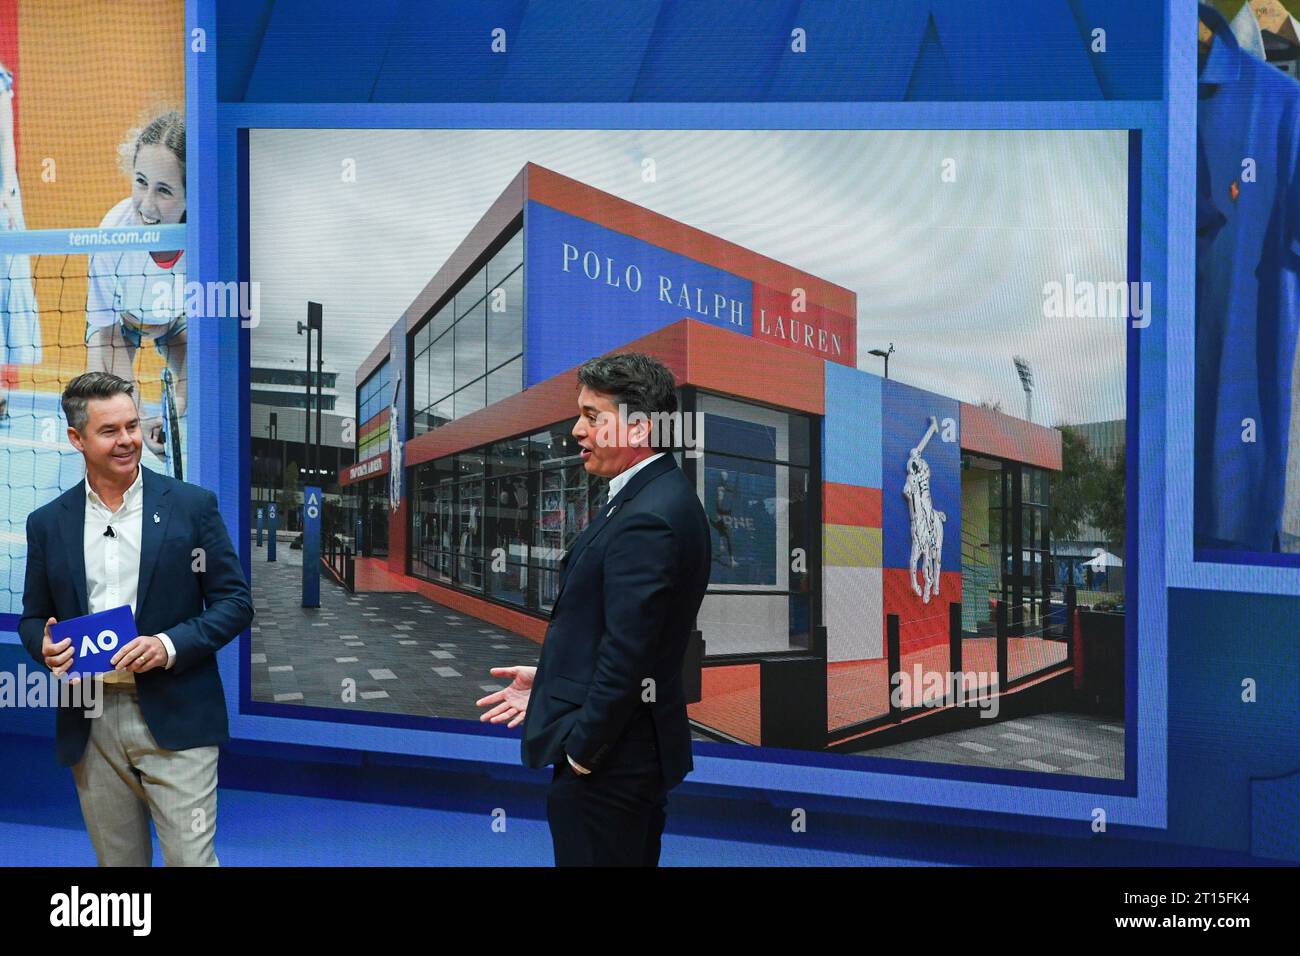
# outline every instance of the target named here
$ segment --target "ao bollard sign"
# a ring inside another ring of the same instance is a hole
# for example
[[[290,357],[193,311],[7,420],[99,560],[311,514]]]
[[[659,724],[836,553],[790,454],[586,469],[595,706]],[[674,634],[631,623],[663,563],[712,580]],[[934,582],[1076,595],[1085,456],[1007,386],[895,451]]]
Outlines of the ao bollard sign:
[[[277,526],[277,505],[273,502],[268,505],[268,529],[267,562],[276,562]]]
[[[256,509],[256,546],[261,547],[263,543],[263,522],[264,514],[263,509],[260,507]]]
[[[66,638],[71,638],[76,660],[69,671],[79,674],[96,674],[115,670],[110,659],[139,634],[129,604],[118,607],[77,618],[57,622],[50,627],[51,641],[58,644]]]
[[[304,488],[303,516],[304,520],[303,555],[303,586],[302,607],[320,607],[320,547],[322,496],[320,487],[308,486]]]

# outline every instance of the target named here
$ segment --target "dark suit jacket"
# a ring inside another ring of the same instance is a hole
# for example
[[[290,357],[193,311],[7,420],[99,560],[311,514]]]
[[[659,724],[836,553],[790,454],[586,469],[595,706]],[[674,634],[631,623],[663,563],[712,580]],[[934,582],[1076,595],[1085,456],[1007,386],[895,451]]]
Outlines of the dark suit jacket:
[[[670,788],[682,780],[692,767],[690,734],[682,678],[684,652],[708,583],[711,556],[709,522],[694,490],[670,453],[639,470],[586,528],[563,559],[561,578],[525,719],[522,747],[524,764],[538,768],[570,757],[595,773],[640,707],[648,710],[656,735],[665,785]],[[642,701],[647,677],[655,683],[653,704]]]
[[[218,510],[216,496],[208,490],[144,469],[141,557],[135,616],[140,635],[166,632],[176,648],[176,659],[171,669],[159,668],[135,675],[140,708],[151,733],[163,749],[178,750],[222,743],[229,739],[226,706],[214,653],[250,625],[254,614],[249,586]],[[32,657],[43,665],[41,650],[46,619],[65,620],[88,614],[84,545],[85,485],[83,481],[29,515],[27,522],[28,557],[19,634]],[[59,763],[70,766],[80,760],[90,732],[89,720],[79,708],[60,707],[56,719],[56,747]],[[206,567],[201,573],[192,570],[194,548],[204,548]]]

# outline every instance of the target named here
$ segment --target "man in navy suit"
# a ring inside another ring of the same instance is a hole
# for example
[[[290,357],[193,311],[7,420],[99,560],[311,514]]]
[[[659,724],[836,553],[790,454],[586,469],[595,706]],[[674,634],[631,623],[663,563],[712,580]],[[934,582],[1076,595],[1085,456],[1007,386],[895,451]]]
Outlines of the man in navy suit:
[[[87,828],[100,865],[149,865],[153,856],[149,825],[152,818],[166,865],[217,865],[214,849],[218,745],[229,739],[225,699],[214,654],[250,624],[254,614],[249,588],[211,492],[141,468],[142,432],[132,384],[110,373],[92,372],[74,378],[61,397],[71,442],[84,458],[86,478],[27,518],[28,557],[19,633],[31,656],[61,676],[75,665],[71,639],[52,643],[48,627],[53,623],[125,605],[132,607],[139,634],[112,657],[115,670],[102,676],[103,711],[96,718],[75,707],[61,706],[56,715],[56,746],[59,763],[71,767]]]
[[[682,670],[686,649],[709,580],[711,547],[708,520],[695,492],[671,452],[671,430],[659,425],[678,408],[673,375],[648,355],[626,353],[593,359],[579,369],[578,419],[573,431],[587,472],[609,479],[609,498],[562,558],[560,581],[538,667],[493,668],[493,675],[512,677],[511,686],[480,699],[483,720],[523,727],[523,763],[536,769],[554,763],[547,810],[557,865],[658,865],[667,794],[693,767]]]

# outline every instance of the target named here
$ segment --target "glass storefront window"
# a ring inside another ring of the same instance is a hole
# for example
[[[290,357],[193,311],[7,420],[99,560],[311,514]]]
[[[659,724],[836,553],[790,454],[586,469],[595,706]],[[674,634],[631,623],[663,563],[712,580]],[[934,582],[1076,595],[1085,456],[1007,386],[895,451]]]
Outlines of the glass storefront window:
[[[584,466],[578,465],[548,468],[535,475],[535,510],[532,560],[538,572],[538,603],[542,609],[549,610],[553,605],[558,589],[560,559],[587,525],[589,518],[589,481]]]
[[[368,479],[351,486],[345,500],[347,508],[346,518],[348,525],[343,531],[345,537],[351,539],[356,557],[386,557],[388,553],[388,500],[387,475]]]
[[[551,609],[558,593],[560,560],[608,498],[608,481],[588,475],[571,432],[576,420],[571,418],[545,429],[416,466],[413,473],[419,496],[419,520],[412,525],[412,570],[417,575],[542,615]],[[735,513],[749,519],[735,526],[736,534],[752,534],[750,526],[768,522],[767,539],[759,545],[747,544],[750,555],[766,547],[768,562],[738,562],[735,572],[750,583],[733,583],[732,592],[747,589],[740,611],[765,630],[778,629],[783,635],[782,649],[807,647],[811,628],[813,587],[807,567],[791,572],[785,551],[808,547],[815,484],[807,468],[776,461],[753,461],[725,453],[705,463],[717,472],[724,468],[744,485],[745,501]],[[786,453],[785,437],[770,447]],[[778,623],[770,625],[766,618],[774,615]]]
[[[457,320],[467,313],[483,299],[487,292],[487,286],[486,271],[481,269],[469,278],[465,284],[456,294],[454,299],[455,309],[455,316]]]
[[[712,565],[709,590],[699,616],[709,656],[784,652],[811,647],[812,603],[811,558],[794,567],[793,554],[814,555],[812,519],[816,484],[806,465],[811,459],[812,421],[803,416],[708,394],[698,395],[698,410],[703,414],[702,457],[695,461],[696,487],[710,524]]]
[[[411,386],[411,398],[412,408],[416,410],[418,419],[420,413],[427,409],[433,397],[430,393],[429,357],[427,349],[418,354],[412,363],[413,368]],[[421,433],[417,427],[415,434]]]
[[[420,434],[523,390],[523,338],[524,304],[522,229],[518,231],[488,262],[468,279],[464,286],[411,337],[413,434]]]
[[[494,443],[487,451],[487,469],[490,476],[499,476],[528,470],[528,460],[529,442],[526,436]]]
[[[454,420],[454,402],[452,396],[447,396],[433,405],[427,415],[433,428]]]
[[[522,390],[522,379],[523,365],[522,358],[517,358],[488,375],[487,379],[486,400],[488,404],[492,404]]]
[[[523,269],[519,268],[507,278],[494,287],[486,302],[487,328],[487,368],[493,369],[521,354],[523,350]]]
[[[453,339],[454,333],[448,332],[442,336],[434,343],[429,352],[429,399],[431,403],[437,403],[454,391],[453,368],[454,364]]]
[[[383,419],[380,426],[368,432],[358,445],[358,460],[364,460],[379,454],[388,449],[390,428],[387,419]]]
[[[481,378],[456,392],[454,398],[454,417],[458,419],[481,409],[485,406],[485,380]]]
[[[523,232],[521,228],[493,257],[487,267],[487,287],[489,291],[496,287],[503,279],[522,265],[524,256],[523,243]]]
[[[753,585],[775,587],[788,585],[788,564],[782,547],[788,531],[788,506],[789,468],[771,463],[712,453],[706,449],[703,470],[704,502],[712,530],[712,550],[715,564],[711,578],[711,586]]]
[[[530,437],[530,460],[535,468],[556,467],[565,464],[580,461],[578,444],[571,434],[571,430],[576,423],[576,417],[554,426],[547,430],[535,434]]]
[[[453,478],[447,477],[438,481],[435,492],[435,510],[438,522],[438,528],[434,539],[436,543],[434,566],[436,579],[450,582],[453,578],[454,566],[453,556],[458,534],[455,503],[456,495],[456,486]]]
[[[386,360],[357,388],[357,422],[363,426],[382,413],[386,413],[391,400],[390,389],[391,385],[389,364]],[[359,460],[374,453],[362,454],[363,446],[359,440],[358,447]],[[372,442],[374,437],[367,436]]]
[[[453,304],[449,302],[439,310],[428,324],[430,343],[436,340],[453,326],[455,316]]]
[[[485,359],[486,353],[486,307],[484,303],[480,303],[459,318],[454,329],[455,353],[454,379],[457,389],[481,377],[486,371]]]

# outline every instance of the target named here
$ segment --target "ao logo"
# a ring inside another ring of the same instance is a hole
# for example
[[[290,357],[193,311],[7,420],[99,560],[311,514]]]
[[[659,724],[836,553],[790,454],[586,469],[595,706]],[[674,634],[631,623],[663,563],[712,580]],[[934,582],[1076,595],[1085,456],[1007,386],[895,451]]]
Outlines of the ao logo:
[[[84,635],[80,649],[79,656],[84,656],[102,651],[105,652],[110,651],[117,647],[119,639],[115,631],[108,629],[101,631],[93,641],[89,635]]]
[[[316,495],[312,494],[308,500],[307,509],[307,517],[311,519],[315,519],[319,516],[320,512],[318,499]]]

